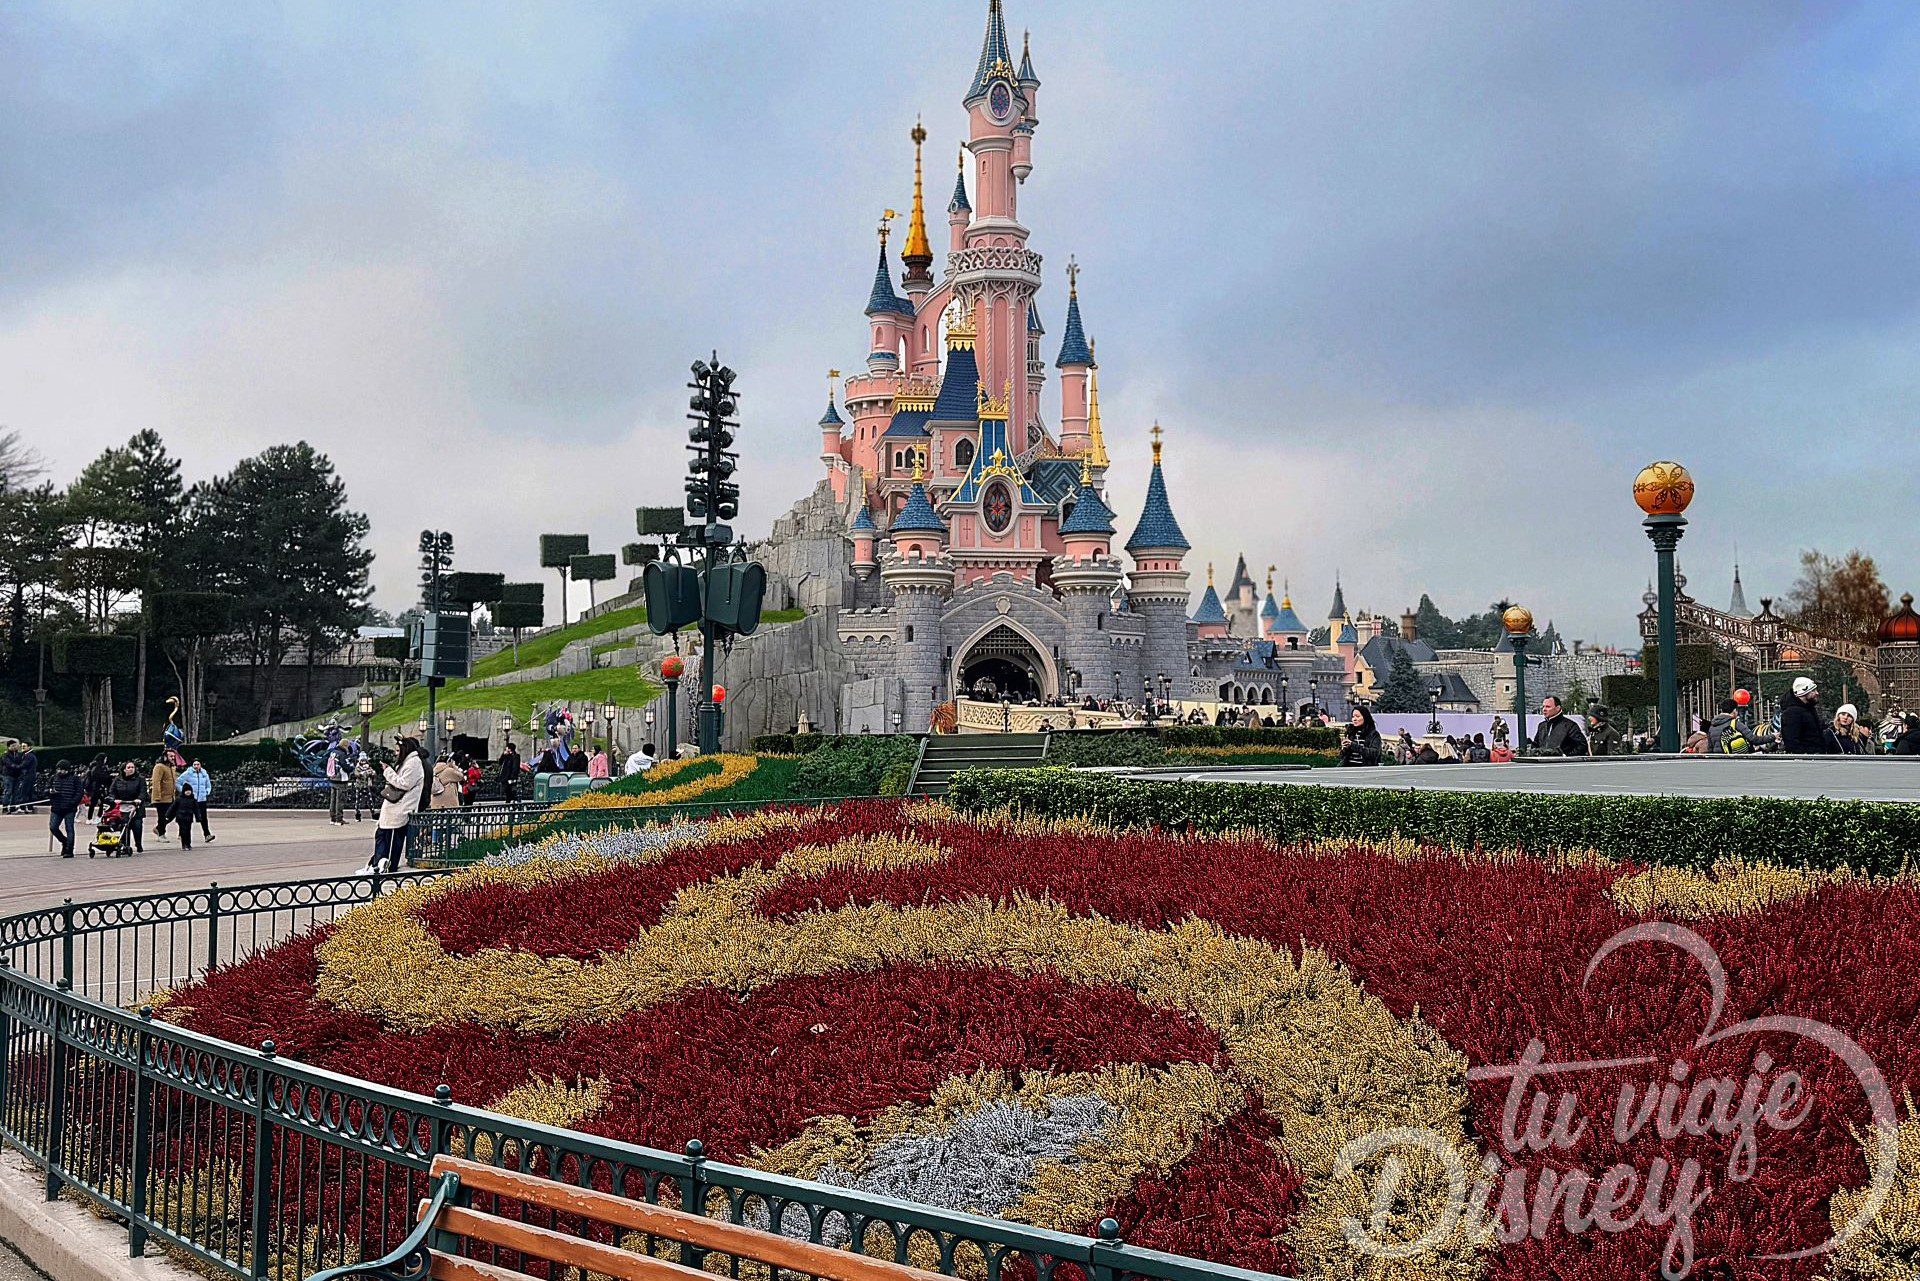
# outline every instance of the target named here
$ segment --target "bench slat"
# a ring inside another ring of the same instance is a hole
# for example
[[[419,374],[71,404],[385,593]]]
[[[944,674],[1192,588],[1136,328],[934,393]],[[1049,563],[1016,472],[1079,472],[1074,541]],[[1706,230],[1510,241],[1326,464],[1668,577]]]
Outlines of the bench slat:
[[[713,1281],[708,1274],[692,1268],[529,1224],[457,1207],[443,1209],[438,1227],[474,1240],[503,1246],[569,1266],[606,1274],[628,1281]]]
[[[565,1212],[751,1260],[838,1281],[952,1281],[938,1273],[683,1211],[442,1155],[433,1161],[432,1173],[457,1173],[463,1192],[482,1191]]]
[[[430,1258],[430,1276],[433,1281],[527,1281],[526,1275],[497,1265],[453,1255],[432,1252]]]

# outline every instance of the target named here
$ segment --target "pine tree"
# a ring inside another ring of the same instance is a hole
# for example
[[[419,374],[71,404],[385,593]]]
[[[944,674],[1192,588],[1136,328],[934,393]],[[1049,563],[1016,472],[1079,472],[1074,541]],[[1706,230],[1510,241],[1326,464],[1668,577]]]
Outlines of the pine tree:
[[[1376,706],[1378,711],[1406,713],[1427,711],[1429,707],[1429,695],[1427,686],[1420,676],[1404,646],[1395,645],[1387,679],[1383,686]]]

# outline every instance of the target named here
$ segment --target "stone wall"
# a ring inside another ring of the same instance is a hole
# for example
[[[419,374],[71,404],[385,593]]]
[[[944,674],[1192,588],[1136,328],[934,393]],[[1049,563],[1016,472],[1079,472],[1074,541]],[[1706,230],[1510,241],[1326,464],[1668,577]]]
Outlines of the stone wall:
[[[848,517],[834,497],[830,482],[823,479],[811,494],[774,522],[768,540],[749,546],[750,557],[763,565],[769,577],[765,609],[802,608],[836,608],[853,603],[852,548],[846,534]]]
[[[755,734],[791,731],[802,710],[816,727],[835,729],[840,691],[855,678],[852,662],[835,645],[836,610],[811,611],[802,621],[770,628],[735,642],[730,653],[719,656],[719,679],[728,691],[723,746],[731,750],[743,750]]]

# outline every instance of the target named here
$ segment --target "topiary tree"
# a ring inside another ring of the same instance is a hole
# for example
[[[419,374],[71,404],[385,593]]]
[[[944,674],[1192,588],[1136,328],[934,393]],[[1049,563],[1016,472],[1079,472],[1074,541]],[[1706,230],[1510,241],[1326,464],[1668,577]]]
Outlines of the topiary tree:
[[[617,571],[615,557],[611,554],[580,554],[570,558],[569,572],[573,581],[585,581],[589,584],[590,601],[589,610],[598,606],[593,584],[602,581],[609,581],[615,578]]]
[[[494,625],[512,630],[516,666],[519,660],[518,646],[523,629],[541,627],[544,621],[544,585],[540,583],[511,583],[503,585],[500,598],[492,607]]]
[[[561,622],[563,626],[567,620],[568,612],[566,593],[567,571],[574,556],[587,554],[590,549],[589,536],[584,534],[542,534],[539,539],[540,563],[542,567],[556,569],[559,573],[562,592]]]
[[[137,668],[139,643],[136,637],[105,633],[65,632],[54,637],[52,652],[55,673],[82,677],[82,737],[90,744],[111,744],[115,737],[112,702],[110,694],[112,678],[132,676]]]

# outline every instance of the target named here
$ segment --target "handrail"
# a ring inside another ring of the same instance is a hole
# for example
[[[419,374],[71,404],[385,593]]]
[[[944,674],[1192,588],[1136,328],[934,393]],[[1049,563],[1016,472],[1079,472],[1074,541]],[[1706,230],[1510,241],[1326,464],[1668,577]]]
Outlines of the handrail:
[[[444,1084],[431,1098],[279,1057],[272,1041],[250,1050],[155,1018],[151,1005],[130,1011],[125,1005],[287,935],[322,923],[399,885],[440,874],[428,872],[256,884],[74,904],[0,918],[0,1136],[43,1170],[49,1200],[67,1189],[127,1222],[130,1253],[138,1258],[149,1239],[235,1278],[295,1277],[391,1254],[415,1231],[415,1207],[433,1191],[427,1171],[434,1156],[449,1153],[723,1214],[735,1222],[790,1221],[793,1206],[815,1242],[885,1224],[903,1252],[908,1236],[935,1244],[948,1272],[961,1244],[1001,1263],[1024,1259],[1045,1277],[1060,1263],[1076,1263],[1091,1277],[1135,1276],[1160,1281],[1272,1281],[1264,1274],[1125,1246],[1116,1226],[1096,1239],[954,1212],[707,1160],[696,1138],[683,1155],[525,1121],[456,1103]]]

